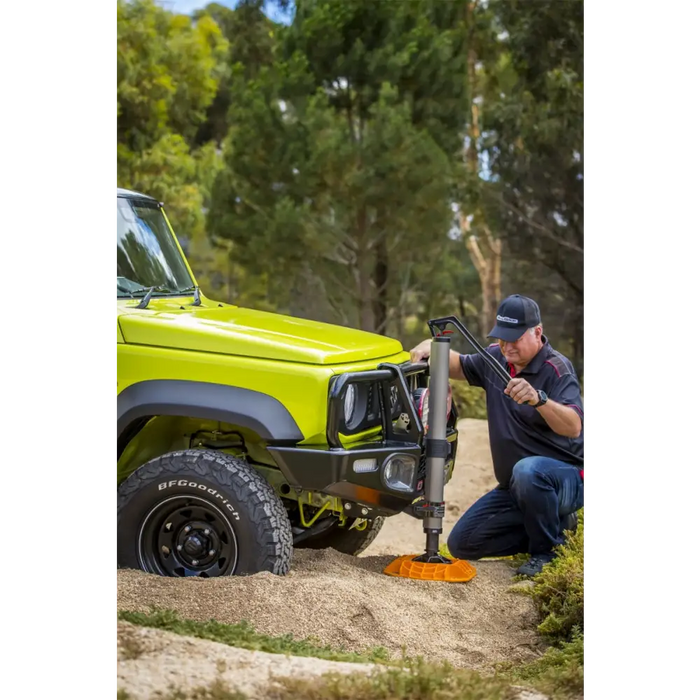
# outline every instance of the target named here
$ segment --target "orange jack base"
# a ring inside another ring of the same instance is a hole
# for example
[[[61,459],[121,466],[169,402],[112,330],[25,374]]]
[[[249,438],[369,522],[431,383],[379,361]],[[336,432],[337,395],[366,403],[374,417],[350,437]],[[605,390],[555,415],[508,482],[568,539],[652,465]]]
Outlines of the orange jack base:
[[[452,563],[428,563],[413,561],[419,554],[402,556],[396,559],[384,569],[384,573],[391,576],[430,581],[467,582],[476,576],[476,569],[464,560],[452,560]]]

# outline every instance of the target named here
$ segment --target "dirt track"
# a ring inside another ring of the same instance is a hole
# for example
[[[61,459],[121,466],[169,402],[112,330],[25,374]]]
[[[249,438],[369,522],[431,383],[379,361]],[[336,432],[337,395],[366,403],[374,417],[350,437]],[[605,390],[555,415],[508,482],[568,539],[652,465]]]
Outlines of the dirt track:
[[[329,550],[296,550],[291,571],[285,578],[266,573],[254,576],[211,579],[167,579],[133,571],[118,571],[118,608],[145,611],[152,605],[176,610],[184,617],[200,620],[213,618],[225,622],[249,621],[258,631],[273,635],[292,633],[297,639],[315,635],[322,643],[358,650],[381,645],[399,657],[403,646],[408,654],[438,660],[445,659],[458,666],[485,669],[502,660],[525,661],[538,655],[542,647],[535,632],[536,616],[530,599],[507,590],[512,581],[512,569],[503,562],[476,562],[477,577],[466,584],[426,582],[388,577],[381,572],[394,556],[421,552],[425,541],[419,521],[400,514],[388,520],[379,536],[361,558],[354,558]],[[464,420],[460,422],[460,444],[454,478],[445,491],[448,507],[444,538],[464,510],[494,485],[486,428],[484,421]]]

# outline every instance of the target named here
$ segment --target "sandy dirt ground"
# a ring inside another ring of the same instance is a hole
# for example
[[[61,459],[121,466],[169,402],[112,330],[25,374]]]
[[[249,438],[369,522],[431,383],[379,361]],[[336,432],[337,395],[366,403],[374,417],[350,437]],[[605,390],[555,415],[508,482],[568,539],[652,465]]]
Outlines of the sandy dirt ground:
[[[260,632],[275,635],[290,633],[300,639],[313,636],[325,644],[357,651],[381,645],[397,658],[402,652],[438,661],[444,659],[457,666],[485,670],[502,661],[528,661],[539,655],[543,648],[535,632],[536,614],[530,598],[511,592],[512,570],[504,561],[473,562],[478,575],[467,583],[426,582],[385,576],[382,569],[397,555],[419,553],[424,549],[424,536],[420,521],[401,514],[387,520],[380,534],[361,557],[355,558],[330,550],[295,550],[291,572],[283,578],[265,572],[254,576],[210,579],[168,579],[134,571],[118,571],[118,609],[147,611],[150,606],[173,609],[187,618],[205,621],[211,619],[231,623],[247,620]],[[466,507],[495,485],[485,421],[460,420],[460,443],[454,477],[446,489],[447,509],[443,541]],[[120,688],[138,668],[138,661],[120,661]]]

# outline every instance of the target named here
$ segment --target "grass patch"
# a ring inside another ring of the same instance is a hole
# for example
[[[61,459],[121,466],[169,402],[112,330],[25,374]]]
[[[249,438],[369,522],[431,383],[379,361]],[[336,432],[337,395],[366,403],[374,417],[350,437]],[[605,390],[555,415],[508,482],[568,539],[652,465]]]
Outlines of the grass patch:
[[[418,661],[411,661],[406,669],[391,669],[377,670],[370,674],[346,674],[332,673],[310,678],[278,678],[276,685],[268,690],[266,696],[270,700],[514,700],[518,693],[505,680],[493,677],[485,678],[475,672],[454,670],[450,665],[437,666]],[[153,695],[154,700],[256,700],[250,696],[231,689],[219,679],[208,686],[189,691],[175,689]],[[128,696],[118,696],[118,700],[128,700]]]
[[[419,659],[406,659],[403,663],[404,668],[398,668],[378,670],[370,674],[330,674],[314,679],[287,678],[278,680],[281,686],[270,694],[271,700],[508,700],[516,697],[517,693],[505,678],[480,676],[477,672],[457,669],[446,663],[442,665],[431,664]]]
[[[167,692],[157,691],[149,697],[153,700],[252,700],[245,694],[239,691],[230,689],[221,679],[217,679],[209,685],[189,690],[170,688]],[[132,697],[125,690],[118,690],[117,700],[131,700]]]
[[[226,644],[234,647],[290,655],[360,663],[392,663],[389,653],[384,647],[378,647],[359,653],[320,644],[317,640],[311,637],[301,641],[295,639],[290,634],[274,637],[259,633],[246,621],[235,624],[226,624],[211,620],[204,622],[183,619],[174,611],[153,609],[148,613],[121,611],[117,614],[119,619],[141,626],[149,627]]]
[[[583,674],[582,667],[582,638],[578,637],[575,641],[557,649],[552,648],[542,657],[533,663],[521,666],[502,666],[495,675],[482,675],[475,671],[458,669],[447,663],[441,664],[430,663],[420,659],[403,659],[401,667],[385,667],[376,669],[370,674],[358,673],[350,674],[332,673],[310,678],[288,677],[276,679],[276,685],[268,690],[267,697],[271,700],[513,700],[520,694],[516,686],[529,686],[545,693],[554,700],[569,700],[582,697]],[[211,685],[190,690],[174,689],[152,696],[158,700],[255,700],[250,696],[230,688],[218,678]],[[120,691],[117,700],[128,700],[129,696]]]
[[[446,543],[441,543],[439,547],[438,553],[443,556],[451,559],[455,559],[454,558],[449,551],[449,550]]]
[[[165,693],[158,692],[152,696],[154,700],[249,700],[249,696],[237,690],[231,690],[222,680],[218,679],[208,686],[196,688],[191,690],[172,689]]]

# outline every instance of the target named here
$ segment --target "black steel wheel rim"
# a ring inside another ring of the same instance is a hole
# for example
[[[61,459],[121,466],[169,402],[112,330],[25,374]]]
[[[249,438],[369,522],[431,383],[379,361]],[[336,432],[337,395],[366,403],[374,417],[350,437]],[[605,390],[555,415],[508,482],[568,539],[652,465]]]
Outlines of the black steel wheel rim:
[[[204,499],[194,496],[174,496],[160,502],[151,509],[142,522],[138,539],[138,555],[141,566],[146,572],[173,577],[199,576],[205,578],[231,574],[235,571],[238,555],[237,539],[233,527],[220,509]]]

